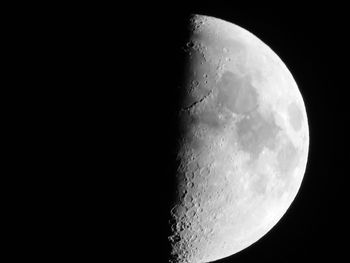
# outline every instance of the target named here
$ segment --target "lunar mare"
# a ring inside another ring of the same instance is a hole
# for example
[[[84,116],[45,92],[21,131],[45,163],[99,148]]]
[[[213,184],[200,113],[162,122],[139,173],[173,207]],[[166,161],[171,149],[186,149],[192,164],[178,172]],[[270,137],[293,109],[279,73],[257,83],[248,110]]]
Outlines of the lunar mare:
[[[184,47],[188,60],[188,72],[182,87],[186,94],[182,102],[182,108],[179,113],[182,130],[178,155],[179,166],[177,172],[178,191],[177,200],[171,212],[171,224],[172,234],[169,239],[172,245],[172,256],[170,262],[179,263],[198,263],[214,261],[234,254],[253,244],[263,236],[279,221],[293,201],[300,187],[305,171],[308,153],[309,137],[306,112],[302,97],[291,74],[283,62],[266,44],[244,29],[231,23],[211,17],[195,15],[190,20],[192,32],[189,42]]]

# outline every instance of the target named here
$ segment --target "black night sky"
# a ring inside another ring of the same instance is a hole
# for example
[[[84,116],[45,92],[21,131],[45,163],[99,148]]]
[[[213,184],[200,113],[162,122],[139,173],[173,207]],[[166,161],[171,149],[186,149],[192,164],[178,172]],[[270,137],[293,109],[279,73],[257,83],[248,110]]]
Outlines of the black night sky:
[[[303,97],[307,111],[310,131],[309,157],[305,176],[299,193],[286,214],[270,232],[250,247],[216,263],[297,262],[340,261],[345,250],[344,231],[349,227],[343,223],[349,204],[344,205],[346,190],[341,190],[349,174],[349,133],[345,130],[349,124],[349,49],[348,9],[340,6],[290,6],[287,2],[271,8],[250,7],[240,8],[232,0],[220,5],[213,0],[211,6],[200,2],[196,5],[165,1],[161,4],[146,2],[141,4],[131,2],[127,5],[99,6],[92,4],[46,8],[44,13],[36,6],[36,14],[24,11],[28,17],[19,23],[18,35],[28,32],[18,43],[17,53],[28,72],[24,75],[18,74],[13,80],[21,78],[24,83],[23,101],[29,104],[20,114],[29,120],[20,130],[21,138],[30,145],[22,155],[32,157],[26,166],[18,161],[14,167],[23,166],[25,178],[22,182],[25,196],[18,201],[29,210],[21,210],[21,206],[13,206],[21,213],[16,227],[22,234],[14,237],[25,245],[32,244],[21,255],[41,256],[47,261],[87,258],[97,262],[167,262],[168,247],[168,215],[174,188],[175,157],[178,126],[176,115],[181,94],[177,88],[184,65],[183,54],[180,49],[186,39],[187,18],[192,13],[213,16],[236,24],[250,31],[270,47],[285,63],[293,75]]]

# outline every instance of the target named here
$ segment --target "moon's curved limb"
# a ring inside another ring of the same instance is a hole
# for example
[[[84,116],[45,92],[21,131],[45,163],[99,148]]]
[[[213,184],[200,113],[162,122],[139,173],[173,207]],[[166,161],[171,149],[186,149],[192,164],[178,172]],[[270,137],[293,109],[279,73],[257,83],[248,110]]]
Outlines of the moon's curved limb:
[[[173,234],[170,238],[173,246],[173,262],[209,262],[234,254],[251,245],[268,232],[280,219],[286,211],[297,194],[305,171],[309,140],[307,118],[304,103],[295,81],[285,65],[275,53],[259,39],[247,31],[233,24],[215,18],[196,15],[191,20],[193,31],[192,37],[186,48],[190,60],[187,81],[183,86],[187,93],[180,115],[184,129],[181,148],[178,154],[180,165],[178,169],[179,185],[178,189],[179,201],[171,211],[174,223],[172,226]]]

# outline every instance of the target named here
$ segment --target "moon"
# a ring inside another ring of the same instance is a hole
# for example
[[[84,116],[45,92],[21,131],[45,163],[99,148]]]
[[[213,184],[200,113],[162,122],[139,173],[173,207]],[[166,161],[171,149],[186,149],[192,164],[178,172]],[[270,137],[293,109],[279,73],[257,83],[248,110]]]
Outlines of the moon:
[[[212,17],[194,14],[189,21],[191,34],[183,49],[186,55],[185,77],[181,86],[184,95],[179,113],[181,135],[179,140],[176,201],[171,210],[171,234],[169,238],[172,248],[170,263],[198,263],[214,261],[234,254],[252,245],[272,229],[286,212],[298,193],[306,168],[309,143],[309,131],[305,106],[296,82],[284,63],[268,46],[250,32],[234,24]]]

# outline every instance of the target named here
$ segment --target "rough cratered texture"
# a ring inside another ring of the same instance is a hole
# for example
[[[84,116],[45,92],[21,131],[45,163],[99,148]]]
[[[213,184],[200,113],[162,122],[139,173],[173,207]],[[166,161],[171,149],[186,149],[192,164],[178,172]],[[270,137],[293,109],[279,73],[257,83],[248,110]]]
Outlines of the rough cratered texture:
[[[307,120],[303,101],[293,77],[277,55],[256,37],[240,27],[215,18],[195,15],[191,18],[192,35],[184,50],[188,56],[187,75],[183,84],[185,94],[180,115],[182,130],[181,145],[178,155],[180,165],[177,172],[178,186],[178,200],[171,211],[173,233],[169,238],[173,246],[171,262],[192,263],[209,262],[234,254],[254,243],[264,235],[276,224],[286,211],[295,197],[300,186],[305,169],[309,142]]]

